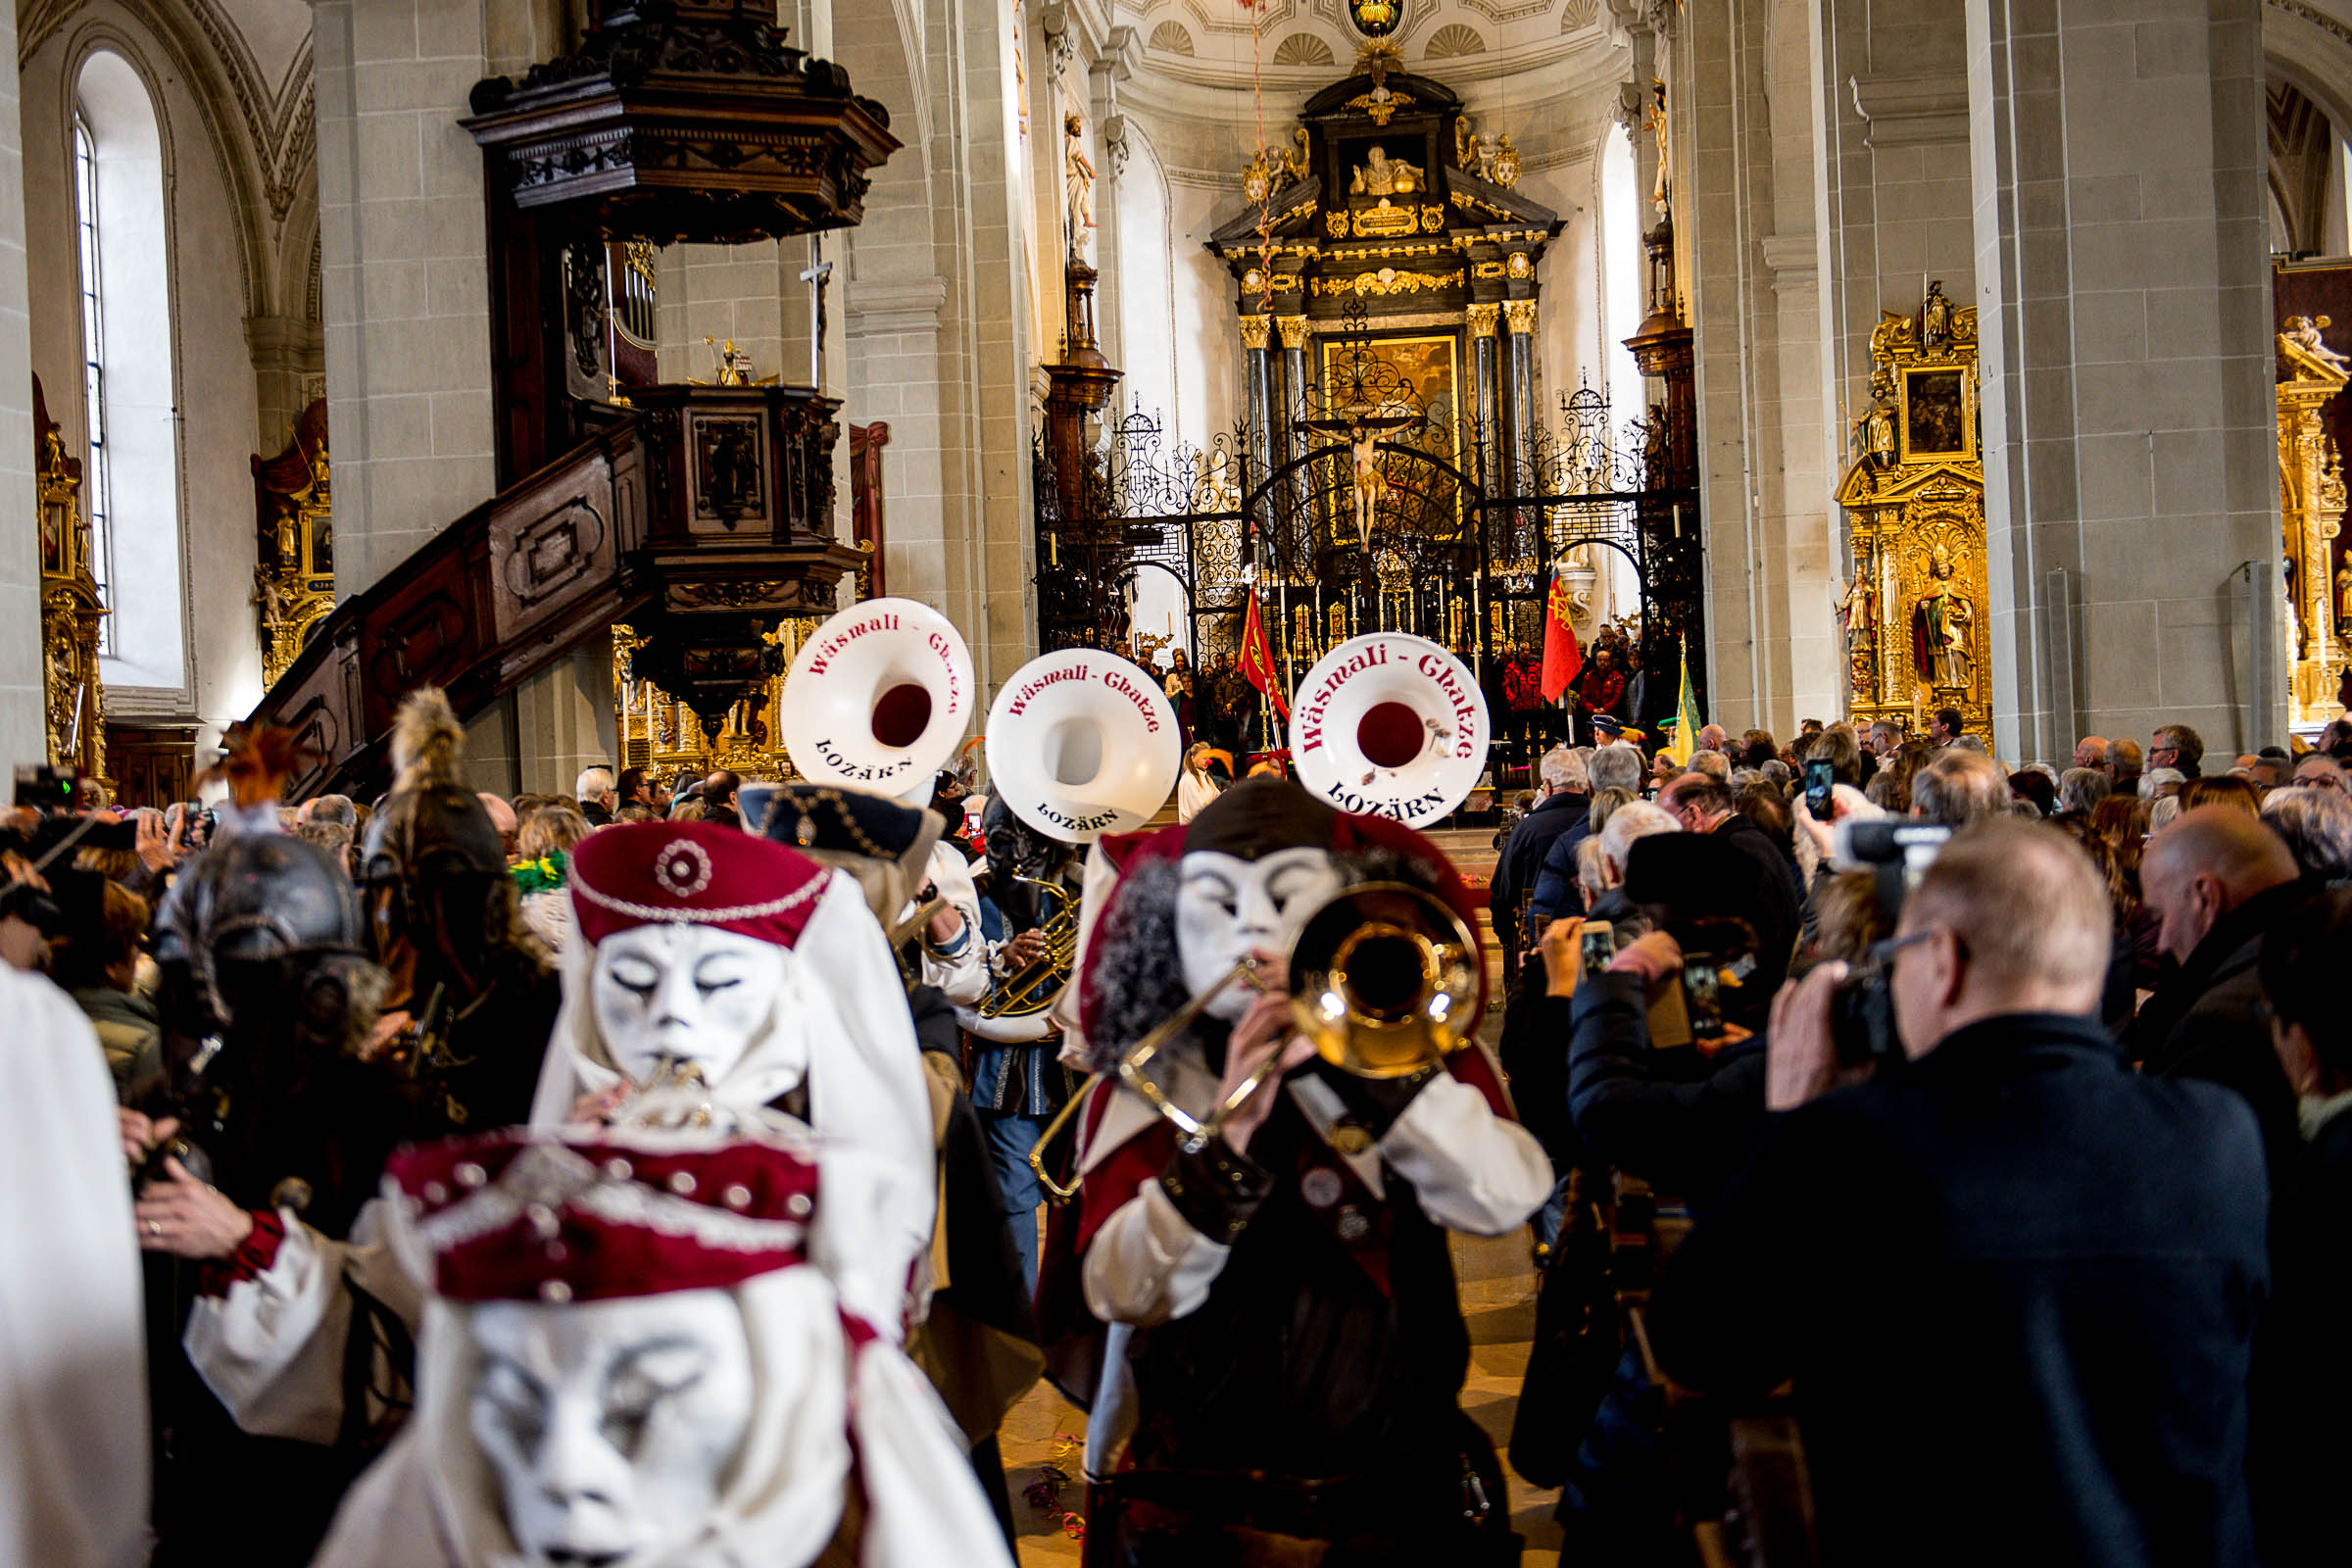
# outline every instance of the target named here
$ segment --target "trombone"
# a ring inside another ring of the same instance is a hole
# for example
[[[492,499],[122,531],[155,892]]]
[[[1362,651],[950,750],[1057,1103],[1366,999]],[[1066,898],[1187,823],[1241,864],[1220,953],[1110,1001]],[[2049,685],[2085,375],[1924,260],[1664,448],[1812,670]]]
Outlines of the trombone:
[[[1458,912],[1427,891],[1403,882],[1375,881],[1342,891],[1308,916],[1290,952],[1290,1007],[1295,1028],[1327,1063],[1359,1077],[1391,1080],[1427,1069],[1469,1043],[1477,1025],[1480,971],[1477,942]],[[1029,1163],[1053,1202],[1067,1202],[1078,1187],[1054,1180],[1044,1158],[1098,1082],[1113,1073],[1176,1129],[1185,1152],[1196,1152],[1220,1134],[1235,1113],[1276,1074],[1284,1052],[1279,1046],[1202,1118],[1175,1102],[1149,1070],[1155,1059],[1187,1034],[1207,1005],[1236,982],[1266,991],[1255,957],[1244,960],[1131,1046],[1116,1067],[1096,1075],[1054,1117],[1029,1153]]]

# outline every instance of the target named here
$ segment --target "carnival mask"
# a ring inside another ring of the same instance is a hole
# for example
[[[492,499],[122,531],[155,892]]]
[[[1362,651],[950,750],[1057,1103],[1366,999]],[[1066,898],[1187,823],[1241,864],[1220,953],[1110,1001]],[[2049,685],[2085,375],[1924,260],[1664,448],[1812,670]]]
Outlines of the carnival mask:
[[[708,1085],[721,1084],[773,1019],[785,982],[786,953],[769,943],[703,923],[650,923],[613,932],[597,945],[590,980],[594,1020],[613,1066],[637,1083],[652,1083],[670,1061],[692,1062]]]
[[[1301,847],[1277,851],[1250,860],[1214,851],[1193,851],[1181,857],[1176,906],[1176,933],[1183,977],[1188,992],[1195,995],[1220,981],[1236,963],[1257,949],[1285,956],[1307,916],[1344,886],[1329,850]],[[1230,986],[1205,1007],[1208,1014],[1231,1024],[1247,1011],[1253,995],[1246,987]]]
[[[474,1308],[468,1330],[481,1362],[470,1404],[470,1433],[499,1481],[508,1530],[524,1564],[568,1564],[655,1561],[692,1541],[714,1511],[723,1478],[751,1428],[755,1397],[752,1353],[741,1308],[729,1295],[715,1289],[561,1305],[496,1300]]]

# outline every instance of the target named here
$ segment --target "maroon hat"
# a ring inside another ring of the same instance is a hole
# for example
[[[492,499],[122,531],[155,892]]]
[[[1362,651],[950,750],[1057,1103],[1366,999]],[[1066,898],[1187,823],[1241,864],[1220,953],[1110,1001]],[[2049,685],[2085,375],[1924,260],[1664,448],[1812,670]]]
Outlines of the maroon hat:
[[[691,923],[714,926],[790,949],[798,940],[832,873],[821,864],[782,845],[718,823],[650,821],[610,826],[591,834],[572,849],[567,880],[579,932],[592,945],[620,930],[654,923]]]
[[[426,1270],[435,1293],[451,1300],[592,1300],[733,1287],[760,1274],[804,1262],[818,1178],[815,1165],[777,1146],[746,1141],[684,1143],[586,1133],[539,1133],[514,1129],[402,1151],[387,1165],[386,1185],[395,1196],[404,1253]]]

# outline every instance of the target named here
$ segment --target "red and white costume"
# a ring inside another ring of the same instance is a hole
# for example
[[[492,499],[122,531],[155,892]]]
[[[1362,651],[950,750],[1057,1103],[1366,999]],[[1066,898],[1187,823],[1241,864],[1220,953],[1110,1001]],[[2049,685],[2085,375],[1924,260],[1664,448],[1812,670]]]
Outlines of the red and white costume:
[[[959,1438],[922,1376],[894,1344],[894,1325],[868,1321],[834,1288],[833,1271],[867,1246],[871,1212],[838,1200],[837,1179],[872,1157],[857,1151],[794,1149],[774,1140],[658,1129],[569,1130],[557,1134],[514,1132],[427,1147],[396,1157],[388,1183],[393,1248],[428,1290],[418,1340],[417,1409],[398,1441],[351,1492],[318,1561],[324,1568],[490,1568],[521,1563],[498,1475],[481,1448],[475,1396],[483,1361],[470,1319],[489,1302],[530,1302],[553,1314],[594,1302],[721,1291],[739,1306],[751,1350],[752,1414],[722,1471],[714,1504],[687,1541],[627,1558],[631,1568],[793,1568],[824,1559],[874,1568],[1010,1567],[1000,1530],[973,1478]]]

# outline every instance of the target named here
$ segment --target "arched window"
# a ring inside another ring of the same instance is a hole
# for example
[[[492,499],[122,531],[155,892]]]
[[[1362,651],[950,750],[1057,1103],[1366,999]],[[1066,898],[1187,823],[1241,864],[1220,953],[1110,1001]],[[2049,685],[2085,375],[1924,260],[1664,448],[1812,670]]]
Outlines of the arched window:
[[[153,102],[139,74],[120,55],[102,49],[89,55],[77,76],[73,128],[87,442],[83,503],[92,524],[95,562],[109,610],[101,669],[110,688],[185,689],[187,665],[182,585],[179,466],[167,198],[161,131]]]

